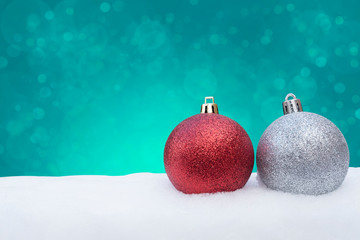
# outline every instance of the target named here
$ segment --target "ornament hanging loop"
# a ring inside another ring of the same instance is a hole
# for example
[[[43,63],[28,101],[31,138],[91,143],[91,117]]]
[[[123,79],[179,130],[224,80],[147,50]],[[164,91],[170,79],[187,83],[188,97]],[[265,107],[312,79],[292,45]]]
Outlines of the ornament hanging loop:
[[[215,105],[214,97],[210,96],[212,97],[205,97],[205,100],[204,104],[201,105],[201,112],[199,113],[210,113],[219,114],[218,107],[216,103]],[[207,100],[212,100],[212,102],[211,103],[207,103]]]
[[[302,102],[298,99],[296,97],[293,93],[290,93],[285,97],[285,101],[282,103],[283,107],[283,111],[284,115],[297,112],[302,112],[303,110],[301,103]],[[292,97],[292,99],[288,99]]]
[[[296,99],[296,96],[292,93],[291,93],[287,94],[287,96],[285,97],[285,101],[288,101],[291,96],[293,99]]]

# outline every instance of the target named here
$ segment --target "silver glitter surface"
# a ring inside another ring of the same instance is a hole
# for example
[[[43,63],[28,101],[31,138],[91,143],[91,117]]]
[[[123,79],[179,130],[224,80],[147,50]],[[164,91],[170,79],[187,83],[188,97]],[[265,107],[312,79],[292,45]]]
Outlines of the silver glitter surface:
[[[333,191],[341,185],[347,173],[349,165],[349,153],[348,146],[344,137],[339,129],[329,120],[317,114],[306,112],[298,112],[282,116],[271,124],[265,131],[262,136],[258,145],[256,158],[258,171],[259,176],[266,186],[272,189],[288,192],[312,195],[318,195]]]

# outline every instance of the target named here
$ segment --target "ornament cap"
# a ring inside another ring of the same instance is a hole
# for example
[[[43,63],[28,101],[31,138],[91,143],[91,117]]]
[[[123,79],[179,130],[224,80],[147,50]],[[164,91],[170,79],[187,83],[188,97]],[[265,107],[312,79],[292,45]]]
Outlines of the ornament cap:
[[[200,113],[210,113],[219,114],[218,107],[216,103],[215,105],[214,97],[212,96],[210,97],[205,97],[205,103],[201,105],[201,109]],[[212,103],[207,103],[207,100],[210,100],[208,99],[212,100]]]
[[[285,97],[285,101],[282,103],[283,107],[283,111],[284,115],[296,112],[303,112],[303,107],[302,109],[301,101],[298,99],[296,97],[293,93],[290,93]],[[291,97],[292,97],[292,99],[288,99]]]

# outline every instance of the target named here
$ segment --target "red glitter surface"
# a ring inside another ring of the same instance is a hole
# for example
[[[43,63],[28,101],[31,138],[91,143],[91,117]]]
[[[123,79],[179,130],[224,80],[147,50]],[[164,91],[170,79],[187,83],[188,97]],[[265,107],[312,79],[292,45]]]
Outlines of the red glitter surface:
[[[254,163],[254,150],[250,139],[245,130],[237,123],[231,119],[219,114],[204,113],[195,115],[181,122],[171,133],[166,143],[164,154],[164,162],[166,172],[170,180],[176,189],[185,193],[211,193],[225,191],[233,191],[244,186],[251,174]]]

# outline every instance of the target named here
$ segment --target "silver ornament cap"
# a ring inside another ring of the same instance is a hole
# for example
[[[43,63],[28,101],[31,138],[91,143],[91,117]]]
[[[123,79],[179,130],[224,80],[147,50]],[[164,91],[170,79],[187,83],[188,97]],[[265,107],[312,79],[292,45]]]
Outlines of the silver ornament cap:
[[[290,93],[285,97],[285,101],[283,103],[283,109],[284,115],[291,113],[298,112],[302,112],[303,110],[301,103],[302,102],[298,99],[297,99],[295,95],[291,93]],[[294,99],[289,99],[291,97]]]
[[[288,94],[283,103],[283,107],[284,115],[276,120],[266,129],[261,138],[257,148],[256,161],[259,177],[266,186],[272,189],[291,193],[311,195],[317,195],[330,192],[338,188],[343,181],[347,173],[349,165],[349,153],[348,146],[344,137],[340,130],[329,120],[317,114],[303,111],[300,100],[293,94]]]

